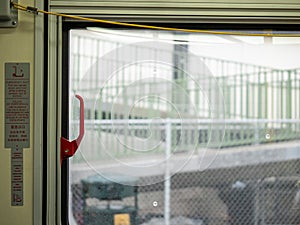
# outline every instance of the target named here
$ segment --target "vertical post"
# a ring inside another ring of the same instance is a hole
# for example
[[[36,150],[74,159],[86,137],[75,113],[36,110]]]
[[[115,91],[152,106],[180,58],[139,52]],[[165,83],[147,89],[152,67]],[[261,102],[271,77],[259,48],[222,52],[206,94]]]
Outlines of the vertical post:
[[[287,110],[286,114],[286,118],[291,119],[292,117],[292,85],[291,74],[291,70],[288,70],[288,79],[286,85],[286,91],[287,89],[286,96],[286,106]]]
[[[188,107],[189,97],[186,92],[188,91],[188,78],[186,74],[186,71],[188,67],[188,53],[189,55],[188,48],[188,42],[184,43],[183,44],[181,40],[181,44],[174,44],[173,57],[173,63],[175,66],[173,72],[173,80],[176,85],[173,86],[172,91],[172,101],[179,110],[180,113],[187,113],[188,111]]]
[[[165,164],[165,168],[164,187],[164,213],[165,225],[170,225],[170,201],[171,187],[170,168],[170,164],[169,162],[171,154],[172,139],[171,135],[172,135],[171,125],[171,121],[168,117],[166,120],[166,139]]]
[[[279,73],[281,74],[280,81],[280,119],[284,119],[284,115],[283,112],[284,108],[283,104],[284,100],[283,101],[284,96],[283,92],[284,93],[283,89],[284,91],[283,81],[284,83],[284,72],[282,71]],[[282,130],[282,124],[281,122],[281,127],[280,127]]]
[[[138,210],[138,186],[134,186],[134,206],[136,211],[135,212],[135,224],[139,224],[139,220],[137,216]]]
[[[240,78],[239,76],[240,82],[240,118],[243,118],[244,117],[243,113],[243,109],[244,93],[243,89],[244,85],[243,81],[243,65],[241,62],[240,67]],[[244,75],[245,78],[247,76],[245,75]],[[247,105],[247,102],[246,103]]]
[[[288,78],[286,86],[286,106],[287,110],[286,114],[286,118],[291,119],[292,117],[292,107],[293,109],[292,102],[292,79],[291,75],[292,71],[290,70],[288,70]],[[287,123],[287,132],[285,136],[285,138],[288,138],[288,136],[291,136],[292,132],[292,125],[291,123]]]
[[[263,105],[262,102],[263,104],[262,97],[262,83],[261,79],[262,69],[263,68],[259,67],[258,78],[258,97],[257,101],[258,105],[258,118],[261,119],[262,117],[262,109]]]
[[[236,118],[234,119],[238,118],[236,117],[238,113],[237,112],[237,75],[235,75],[233,81],[234,85],[233,83],[233,118]],[[236,64],[235,66],[233,62],[234,69],[235,68],[236,70]],[[235,71],[236,74],[238,74],[238,71]]]
[[[260,141],[259,140],[259,135],[260,123],[258,120],[255,124],[255,128],[254,139],[254,143],[255,145],[259,145]]]
[[[268,114],[269,105],[268,90],[269,86],[268,85],[267,77],[267,73],[268,72],[264,71],[264,90],[265,88],[264,93],[264,111],[265,113],[264,118],[266,118],[266,119],[270,117]],[[271,111],[272,109],[272,103],[271,101],[270,105]],[[267,128],[267,124],[266,122],[266,126]]]
[[[260,192],[260,183],[261,182],[257,181],[254,186],[254,225],[258,225],[259,224],[260,214],[260,209],[259,207],[261,203],[260,198],[261,197]]]

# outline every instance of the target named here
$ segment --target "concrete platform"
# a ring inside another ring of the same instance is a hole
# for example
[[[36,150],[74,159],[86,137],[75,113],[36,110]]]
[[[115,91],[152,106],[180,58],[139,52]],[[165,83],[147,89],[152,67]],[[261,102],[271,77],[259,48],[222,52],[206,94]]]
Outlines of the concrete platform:
[[[154,155],[145,157],[117,159],[101,161],[88,162],[80,164],[71,164],[71,183],[78,183],[84,177],[95,174],[120,174],[126,176],[142,178],[140,185],[149,184],[150,177],[153,183],[163,182],[166,171],[174,178],[181,177],[180,179],[187,179],[192,175],[198,177],[194,183],[205,186],[216,185],[221,183],[235,181],[241,179],[257,179],[272,176],[288,176],[300,174],[300,141],[291,141],[289,142],[274,143],[222,149],[197,149],[197,154],[190,152],[172,154],[170,158],[166,160],[165,155]]]

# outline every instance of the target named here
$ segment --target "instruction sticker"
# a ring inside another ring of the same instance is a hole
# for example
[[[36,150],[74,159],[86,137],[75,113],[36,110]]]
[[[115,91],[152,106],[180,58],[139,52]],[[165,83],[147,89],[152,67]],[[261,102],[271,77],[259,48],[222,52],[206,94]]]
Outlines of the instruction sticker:
[[[9,148],[13,147],[17,145],[23,148],[28,148],[30,144],[30,88],[29,67],[29,63],[5,63],[5,147]]]
[[[30,63],[5,63],[5,148],[11,148],[11,206],[23,206],[23,148],[30,148],[30,74]]]

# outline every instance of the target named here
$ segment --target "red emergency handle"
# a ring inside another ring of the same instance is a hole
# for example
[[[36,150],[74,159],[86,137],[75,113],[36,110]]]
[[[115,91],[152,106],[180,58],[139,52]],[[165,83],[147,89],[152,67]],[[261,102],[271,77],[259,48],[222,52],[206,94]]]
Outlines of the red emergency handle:
[[[80,128],[79,135],[76,140],[70,141],[63,137],[61,137],[60,142],[61,154],[60,161],[62,165],[62,161],[68,158],[73,156],[76,152],[81,142],[84,135],[84,103],[83,99],[80,95],[76,95],[76,98],[79,99],[80,103]]]

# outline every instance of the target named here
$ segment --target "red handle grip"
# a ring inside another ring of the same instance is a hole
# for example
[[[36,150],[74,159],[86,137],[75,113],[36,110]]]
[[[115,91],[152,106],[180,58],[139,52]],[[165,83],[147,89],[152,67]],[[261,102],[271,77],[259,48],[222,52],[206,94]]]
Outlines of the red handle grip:
[[[73,156],[76,152],[81,142],[84,135],[84,103],[83,99],[80,95],[76,95],[76,98],[78,98],[80,102],[80,128],[79,135],[76,140],[70,141],[63,137],[61,137],[60,142],[61,155],[60,160],[60,161],[62,165],[62,161],[68,158]]]

